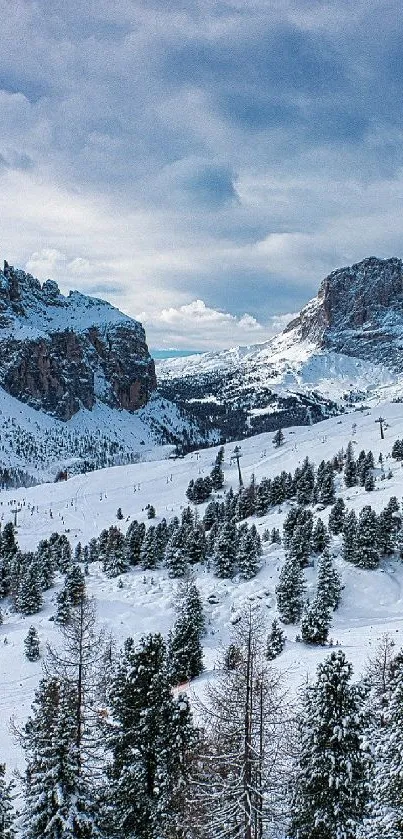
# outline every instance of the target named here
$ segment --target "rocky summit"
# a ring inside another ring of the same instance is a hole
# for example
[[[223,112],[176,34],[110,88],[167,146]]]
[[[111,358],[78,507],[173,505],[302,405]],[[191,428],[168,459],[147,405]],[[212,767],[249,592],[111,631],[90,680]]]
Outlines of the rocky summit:
[[[398,371],[403,370],[403,262],[398,258],[382,259],[370,257],[354,265],[336,270],[323,280],[316,298],[308,303],[297,318],[288,325],[286,332],[295,330],[302,339],[309,339],[320,346],[343,354],[381,363]]]
[[[63,297],[55,281],[48,280],[42,284],[28,273],[15,269],[6,262],[0,276],[0,385],[5,391],[19,400],[65,421],[70,419],[82,408],[91,409],[97,400],[110,406],[133,412],[145,405],[156,386],[154,363],[149,354],[143,326],[104,301],[89,297],[74,291]]]

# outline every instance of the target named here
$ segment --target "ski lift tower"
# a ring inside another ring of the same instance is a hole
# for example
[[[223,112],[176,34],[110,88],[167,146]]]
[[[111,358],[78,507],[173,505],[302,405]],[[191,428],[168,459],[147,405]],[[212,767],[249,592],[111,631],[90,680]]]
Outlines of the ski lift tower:
[[[383,417],[380,417],[374,422],[379,423],[380,429],[380,434],[382,441],[384,438],[384,425],[383,427],[384,421],[385,421]]]
[[[236,462],[238,470],[239,484],[240,487],[243,487],[243,482],[240,465],[240,457],[243,455],[239,446],[236,446],[233,451],[230,461],[232,463]]]

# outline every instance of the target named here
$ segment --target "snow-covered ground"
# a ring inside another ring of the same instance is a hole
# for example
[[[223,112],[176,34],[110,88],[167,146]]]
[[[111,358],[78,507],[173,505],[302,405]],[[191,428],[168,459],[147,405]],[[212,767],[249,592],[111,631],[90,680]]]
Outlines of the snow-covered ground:
[[[72,477],[66,482],[0,492],[0,517],[3,524],[17,514],[19,544],[23,550],[34,549],[39,541],[56,530],[67,534],[73,546],[79,541],[83,544],[113,522],[125,530],[132,519],[147,520],[145,506],[151,502],[157,509],[156,523],[163,517],[171,518],[187,505],[185,491],[190,479],[209,474],[217,449],[209,449],[175,460],[162,459],[105,469]],[[392,478],[377,481],[375,491],[369,494],[362,488],[345,489],[340,477],[338,489],[348,508],[359,509],[369,503],[379,512],[393,494],[401,501],[403,493],[403,468],[389,456],[395,439],[403,436],[403,404],[384,403],[373,408],[336,417],[313,426],[285,430],[285,444],[279,449],[273,449],[272,434],[264,434],[242,441],[241,466],[245,484],[254,472],[257,480],[277,474],[282,470],[294,471],[307,455],[316,464],[331,457],[352,440],[357,456],[361,449],[372,449],[376,464],[380,452],[384,455],[385,470],[392,469]],[[340,607],[334,615],[331,637],[345,649],[358,677],[363,671],[367,658],[384,632],[392,632],[397,645],[403,645],[403,565],[395,561],[384,562],[377,571],[364,571],[347,565],[338,556],[336,563],[342,574],[345,587]],[[177,582],[168,578],[166,570],[150,571],[133,570],[122,577],[123,586],[119,587],[117,579],[108,580],[96,564],[89,567],[88,590],[96,599],[99,619],[120,643],[130,634],[137,638],[145,632],[158,630],[166,634],[172,624]],[[31,624],[38,629],[43,654],[47,641],[56,639],[58,629],[49,619],[54,612],[56,588],[47,593],[45,607],[37,615],[23,618],[4,608],[4,622],[0,629],[0,761],[7,763],[10,770],[23,765],[23,757],[10,732],[9,720],[13,714],[19,723],[26,719],[41,672],[41,662],[29,663],[24,656],[23,641]],[[205,673],[193,686],[197,690],[211,675],[221,647],[228,642],[233,624],[242,608],[250,602],[260,603],[269,623],[275,616],[275,587],[284,554],[282,549],[264,543],[262,569],[252,581],[220,580],[203,567],[195,572],[205,607],[208,628],[205,640]],[[291,690],[295,692],[327,654],[327,648],[309,647],[295,640],[299,627],[287,627],[288,643],[277,664],[285,671]],[[255,521],[259,530],[281,526],[289,505],[285,504]],[[225,488],[238,486],[237,470],[230,457],[235,444],[228,444],[225,451]],[[381,441],[377,417],[385,417],[385,440]],[[308,592],[314,585],[315,569],[307,569]],[[332,551],[337,554],[341,542],[338,537],[332,540]],[[116,516],[117,507],[122,507],[124,519],[118,523]],[[318,513],[326,522],[329,508]],[[201,516],[205,505],[198,507]],[[216,602],[209,603],[212,593]]]

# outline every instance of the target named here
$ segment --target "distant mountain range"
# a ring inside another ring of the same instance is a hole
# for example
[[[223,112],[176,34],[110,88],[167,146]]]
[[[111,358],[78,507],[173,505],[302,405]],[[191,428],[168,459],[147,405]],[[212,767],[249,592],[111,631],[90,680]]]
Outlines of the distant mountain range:
[[[0,276],[0,433],[2,437],[0,467],[24,470],[28,476],[15,481],[51,478],[62,465],[73,472],[162,455],[160,447],[166,445],[165,454],[247,436],[285,426],[310,424],[371,402],[403,398],[403,263],[398,259],[382,260],[372,257],[332,273],[322,283],[318,293],[280,335],[263,344],[157,361],[155,370],[142,325],[105,302],[73,291],[65,298],[51,279],[42,284],[30,275],[5,263]]]
[[[352,266],[335,271],[323,280],[317,295],[286,328],[282,334],[262,344],[178,359],[157,362],[158,391],[168,398],[172,398],[207,428],[217,426],[224,437],[232,439],[251,434],[297,424],[309,424],[369,400],[400,397],[403,391],[403,264],[401,260],[370,257]]]

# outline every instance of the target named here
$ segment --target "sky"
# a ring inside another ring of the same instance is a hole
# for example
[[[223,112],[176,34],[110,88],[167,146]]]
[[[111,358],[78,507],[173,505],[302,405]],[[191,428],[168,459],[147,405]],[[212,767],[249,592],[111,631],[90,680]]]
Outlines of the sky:
[[[191,0],[0,0],[0,187],[1,257],[42,279],[54,278],[64,292],[71,288],[105,298],[144,323],[150,347],[212,349],[263,341],[279,329],[315,294],[322,278],[335,269],[369,256],[402,256],[403,200],[403,14],[400,0]]]

